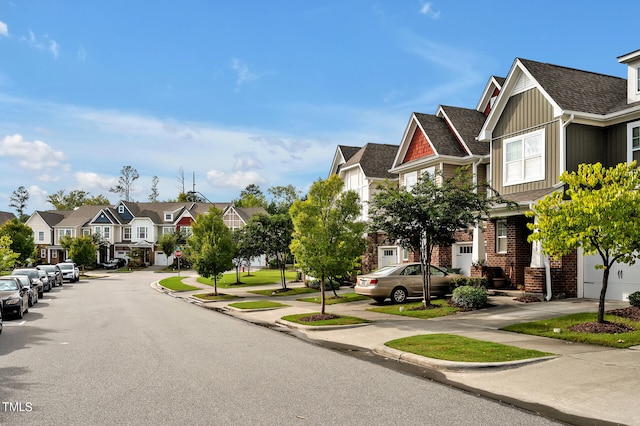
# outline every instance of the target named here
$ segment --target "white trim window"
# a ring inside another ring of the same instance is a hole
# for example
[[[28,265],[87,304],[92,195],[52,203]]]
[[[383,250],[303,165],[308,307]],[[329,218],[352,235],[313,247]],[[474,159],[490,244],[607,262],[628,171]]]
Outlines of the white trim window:
[[[140,239],[146,239],[148,234],[147,233],[147,227],[144,227],[140,226],[142,227],[137,227],[137,238]]]
[[[163,227],[162,229],[162,233],[163,235],[172,234],[174,232],[174,228],[172,227]]]
[[[627,152],[628,162],[632,162],[635,158],[640,160],[640,121],[636,121],[627,124],[627,143],[628,147]]]
[[[124,205],[119,205],[118,208],[118,212],[119,214],[123,214],[125,212],[125,208]]]
[[[417,182],[418,175],[416,170],[412,172],[406,173],[404,175],[404,186],[407,191],[410,191]]]
[[[505,186],[543,180],[545,177],[545,130],[544,129],[504,140],[504,156],[503,181]]]
[[[128,241],[132,240],[131,239],[131,227],[124,227],[123,230],[123,240]]]
[[[39,231],[38,234],[38,241],[43,242],[45,238],[45,234],[44,231]]]
[[[496,222],[496,253],[507,253],[507,219],[497,219]]]

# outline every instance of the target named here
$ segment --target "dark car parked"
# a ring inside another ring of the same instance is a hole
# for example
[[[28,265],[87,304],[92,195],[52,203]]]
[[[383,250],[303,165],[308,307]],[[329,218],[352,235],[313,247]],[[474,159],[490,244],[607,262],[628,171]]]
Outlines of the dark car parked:
[[[28,289],[22,287],[18,279],[2,276],[0,279],[0,299],[2,303],[2,314],[5,319],[7,315],[15,315],[19,318],[23,318],[24,313],[28,313]]]
[[[101,265],[106,269],[118,269],[122,267],[126,266],[127,262],[124,258],[114,258],[105,263]]]
[[[59,286],[63,286],[63,275],[61,269],[57,265],[46,264],[42,265],[39,265],[35,268],[46,271],[50,277],[50,281],[52,281],[52,287]],[[51,279],[53,276],[53,282]]]
[[[28,306],[31,307],[38,303],[38,291],[37,284],[34,283],[28,275],[8,275],[7,277],[17,278],[19,280],[22,287],[28,289]]]
[[[38,297],[43,297],[45,289],[45,285],[41,277],[40,273],[42,272],[35,268],[17,268],[12,271],[11,275],[25,275],[31,278],[32,281],[37,285],[37,289]]]

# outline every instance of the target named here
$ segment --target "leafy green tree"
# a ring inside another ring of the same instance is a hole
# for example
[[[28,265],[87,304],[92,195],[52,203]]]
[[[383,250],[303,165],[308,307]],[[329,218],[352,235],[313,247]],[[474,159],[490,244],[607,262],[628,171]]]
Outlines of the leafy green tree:
[[[13,268],[19,256],[17,252],[16,254],[11,248],[12,241],[10,237],[6,235],[0,235],[0,271]]]
[[[110,205],[110,201],[103,195],[94,196],[90,196],[90,193],[82,190],[73,190],[66,194],[64,190],[60,190],[55,193],[47,197],[47,201],[54,206],[55,210],[72,210],[83,205]]]
[[[347,275],[353,271],[366,246],[366,242],[363,237],[364,224],[356,220],[360,214],[359,196],[353,191],[342,191],[344,183],[336,174],[325,180],[320,179],[311,186],[307,199],[294,201],[290,211],[294,230],[290,248],[304,271],[321,279],[321,314],[325,315],[325,282],[327,278]]]
[[[389,184],[382,187],[371,202],[369,212],[370,224],[369,228],[371,232],[384,231],[391,240],[397,240],[399,245],[419,254],[423,278],[424,309],[430,307],[431,291],[431,262],[433,249],[437,246],[448,246],[455,242],[454,235],[455,230],[464,230],[486,218],[490,207],[496,202],[506,202],[498,196],[490,197],[482,190],[487,184],[475,184],[467,168],[459,168],[454,175],[445,179],[440,172],[435,176],[423,174],[409,192],[404,186],[399,188]]]
[[[167,234],[164,234],[159,237],[157,243],[160,249],[166,255],[167,269],[169,266],[169,258],[176,248],[178,244],[177,243],[177,237],[176,233],[171,233]]]
[[[32,229],[17,218],[15,218],[7,222],[0,227],[0,236],[6,236],[10,238],[11,242],[10,247],[13,252],[18,254],[17,262],[22,265],[30,264],[37,256],[36,247],[34,241]]]
[[[208,278],[212,278],[214,282],[214,294],[217,295],[217,281],[220,275],[233,268],[234,246],[231,231],[224,223],[222,211],[212,206],[206,214],[200,214],[192,226],[192,233],[187,242],[186,253],[196,271],[202,276]]]
[[[272,198],[267,207],[267,211],[271,214],[288,214],[289,209],[297,199],[300,199],[300,192],[292,185],[288,185],[286,186],[275,186],[268,189],[268,193],[271,194]]]
[[[131,193],[133,189],[133,183],[139,178],[139,174],[137,170],[133,167],[129,165],[125,165],[121,170],[121,175],[117,185],[109,189],[110,192],[117,194],[125,201],[132,201],[131,197]]]
[[[293,223],[290,215],[286,214],[280,214],[268,215],[259,213],[252,217],[245,227],[248,233],[248,237],[257,252],[264,254],[270,259],[274,259],[280,272],[282,289],[287,290],[285,270],[287,260],[291,258],[291,251],[290,246],[292,238],[293,228]]]
[[[25,212],[27,206],[27,202],[30,196],[28,190],[23,186],[19,186],[12,194],[10,197],[9,207],[14,208],[17,213],[17,218],[23,223],[27,221],[29,217]]]
[[[564,172],[559,179],[565,184],[565,191],[552,193],[541,200],[534,206],[530,215],[536,217],[537,221],[529,226],[534,231],[529,237],[529,241],[539,241],[543,252],[554,257],[565,256],[581,246],[585,255],[598,254],[602,262],[595,267],[603,270],[603,275],[599,301],[597,321],[604,324],[605,301],[610,269],[615,262],[630,264],[635,263],[640,249],[640,174],[635,161],[630,164],[623,163],[611,168],[604,168],[601,163],[579,165],[577,172]]]
[[[241,191],[239,198],[232,201],[234,206],[244,208],[251,208],[262,207],[266,209],[267,205],[267,201],[264,195],[260,189],[258,185],[250,184],[245,189]]]
[[[250,275],[250,270],[251,260],[256,257],[258,257],[262,254],[260,244],[252,237],[250,226],[244,226],[233,231],[233,237],[236,248],[235,255],[233,262],[236,268],[236,283],[241,285],[240,274],[240,268],[243,264],[247,266],[248,275]]]
[[[81,267],[82,271],[84,271],[87,265],[94,265],[97,259],[96,250],[97,252],[97,247],[90,235],[83,235],[72,239],[69,250],[69,257],[77,264]]]

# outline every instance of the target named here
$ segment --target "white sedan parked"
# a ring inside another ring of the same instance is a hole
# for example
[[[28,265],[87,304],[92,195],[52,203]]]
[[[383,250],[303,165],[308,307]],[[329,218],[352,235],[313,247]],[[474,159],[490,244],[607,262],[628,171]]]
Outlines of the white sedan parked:
[[[79,270],[76,264],[71,262],[62,262],[58,264],[62,272],[63,280],[68,280],[71,282],[75,282],[79,280]]]

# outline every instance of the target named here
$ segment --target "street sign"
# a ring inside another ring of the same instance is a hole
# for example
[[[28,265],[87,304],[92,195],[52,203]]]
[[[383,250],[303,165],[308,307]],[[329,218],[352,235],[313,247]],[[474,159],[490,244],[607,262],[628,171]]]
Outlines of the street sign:
[[[175,251],[175,255],[177,258],[181,258],[182,256],[182,251],[178,249],[176,250]]]

